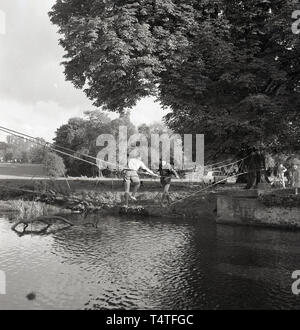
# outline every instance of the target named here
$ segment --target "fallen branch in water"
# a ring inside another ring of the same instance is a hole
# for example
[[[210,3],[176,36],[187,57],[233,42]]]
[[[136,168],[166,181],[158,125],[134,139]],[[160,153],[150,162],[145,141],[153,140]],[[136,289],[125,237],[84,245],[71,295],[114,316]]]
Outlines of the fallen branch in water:
[[[48,230],[54,223],[55,222],[59,221],[64,223],[68,225],[68,226],[61,228],[58,229],[53,232],[56,232],[69,228],[69,227],[75,225],[66,219],[60,216],[42,216],[44,217],[39,217],[32,220],[21,220],[15,223],[11,228],[14,231],[20,236],[32,234],[38,235],[49,234]],[[30,224],[36,223],[40,222],[38,223],[43,223],[46,225],[41,230],[31,231],[26,230]],[[20,231],[16,228],[21,225],[23,225],[23,231]]]

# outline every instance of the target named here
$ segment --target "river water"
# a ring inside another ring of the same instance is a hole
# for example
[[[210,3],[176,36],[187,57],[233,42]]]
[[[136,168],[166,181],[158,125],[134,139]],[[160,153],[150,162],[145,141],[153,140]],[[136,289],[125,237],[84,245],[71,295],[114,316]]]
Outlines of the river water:
[[[106,216],[100,219],[98,228],[77,226],[46,236],[19,236],[11,230],[11,222],[4,215],[0,220],[0,270],[6,274],[6,295],[0,295],[0,309],[169,309],[300,309],[300,296],[293,295],[291,288],[293,282],[291,275],[295,270],[300,269],[300,232],[295,232],[243,227],[235,227],[216,225],[207,219],[200,219],[196,221],[157,219],[134,219]],[[30,301],[25,297],[31,292],[35,293],[36,299]]]

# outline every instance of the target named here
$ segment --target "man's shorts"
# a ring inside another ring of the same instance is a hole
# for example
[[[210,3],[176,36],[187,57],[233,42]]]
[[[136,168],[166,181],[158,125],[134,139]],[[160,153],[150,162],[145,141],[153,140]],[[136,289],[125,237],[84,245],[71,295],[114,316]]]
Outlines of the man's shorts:
[[[136,184],[140,184],[140,179],[137,172],[133,170],[126,170],[124,174],[124,181],[126,182],[130,182]]]
[[[162,176],[160,181],[162,186],[164,186],[170,184],[171,184],[172,176],[164,176],[163,178]]]

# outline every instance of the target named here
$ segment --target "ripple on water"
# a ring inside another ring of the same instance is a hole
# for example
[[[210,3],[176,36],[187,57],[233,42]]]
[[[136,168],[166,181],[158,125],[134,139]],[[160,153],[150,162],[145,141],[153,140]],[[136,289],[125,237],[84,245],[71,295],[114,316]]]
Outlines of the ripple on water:
[[[299,301],[290,292],[290,273],[299,267],[300,234],[248,228],[226,228],[214,225],[204,218],[197,221],[146,220],[141,220],[112,217],[103,217],[99,222],[99,228],[81,227],[77,226],[48,236],[19,237],[9,229],[11,225],[7,219],[0,219],[0,269],[7,271],[8,283],[8,294],[0,302],[0,308],[87,309],[179,309],[260,308],[299,308]],[[30,292],[36,293],[36,299],[30,303],[25,297]]]

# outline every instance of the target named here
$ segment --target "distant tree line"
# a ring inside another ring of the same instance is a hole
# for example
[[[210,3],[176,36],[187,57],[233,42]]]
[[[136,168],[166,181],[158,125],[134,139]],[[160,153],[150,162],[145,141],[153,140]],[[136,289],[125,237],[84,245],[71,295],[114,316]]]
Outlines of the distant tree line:
[[[8,135],[5,142],[0,142],[0,160],[3,162],[31,163],[37,164],[41,164],[43,160],[43,154],[41,151],[41,146],[35,143],[30,141],[13,135]],[[37,141],[42,144],[45,143],[45,140],[41,138],[37,138]]]
[[[59,176],[63,176],[66,171],[65,165],[63,159],[58,155],[47,147],[43,146],[45,144],[45,140],[41,138],[37,138],[35,143],[31,141],[12,135],[8,135],[5,142],[0,142],[0,161],[3,162],[15,163],[30,164],[38,164],[43,165],[44,169],[48,176],[52,177]]]

